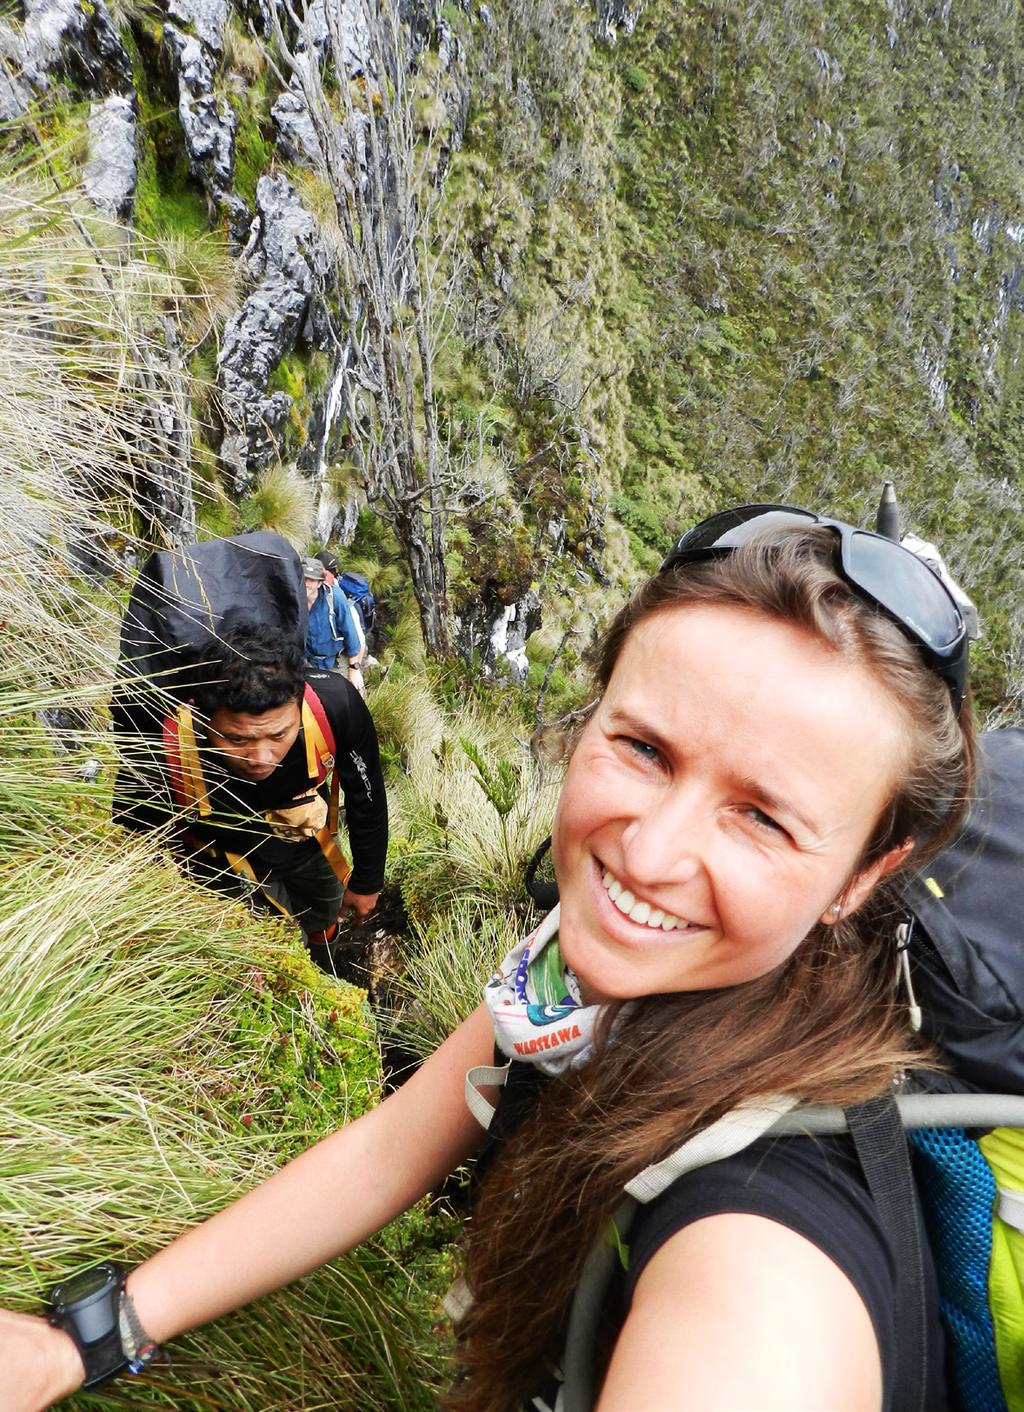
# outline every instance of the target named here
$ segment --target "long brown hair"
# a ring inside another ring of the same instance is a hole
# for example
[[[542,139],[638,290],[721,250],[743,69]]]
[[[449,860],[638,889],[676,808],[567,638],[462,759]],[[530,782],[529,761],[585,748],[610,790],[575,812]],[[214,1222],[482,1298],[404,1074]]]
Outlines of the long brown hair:
[[[558,1362],[567,1307],[587,1252],[604,1229],[628,1179],[741,1101],[757,1095],[791,1093],[808,1102],[850,1103],[881,1093],[899,1068],[919,1060],[895,997],[893,933],[899,906],[890,877],[858,912],[834,926],[817,925],[789,958],[768,975],[726,989],[651,996],[633,1003],[612,1044],[606,1040],[618,1006],[606,1006],[595,1062],[542,1084],[536,1105],[505,1144],[483,1183],[465,1242],[466,1276],[474,1303],[459,1329],[459,1356],[465,1375],[445,1404],[462,1412],[509,1412],[522,1407],[545,1365]],[[734,605],[805,628],[832,650],[872,671],[903,712],[907,745],[903,771],[858,867],[912,837],[914,865],[933,855],[960,827],[973,786],[974,750],[969,703],[957,718],[944,685],[897,626],[851,591],[835,568],[836,539],[832,531],[818,527],[769,531],[725,558],[682,567],[649,580],[618,615],[599,648],[596,678],[606,688],[626,640],[638,624],[659,613],[694,604]]]

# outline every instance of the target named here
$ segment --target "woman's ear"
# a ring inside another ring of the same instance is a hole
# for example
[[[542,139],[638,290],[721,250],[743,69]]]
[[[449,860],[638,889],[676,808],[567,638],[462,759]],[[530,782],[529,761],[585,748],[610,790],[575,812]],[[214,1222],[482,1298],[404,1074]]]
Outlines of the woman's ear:
[[[833,925],[856,911],[869,897],[881,879],[898,869],[914,849],[914,839],[907,839],[900,846],[892,848],[854,875],[838,899],[822,914],[820,921],[825,925]]]

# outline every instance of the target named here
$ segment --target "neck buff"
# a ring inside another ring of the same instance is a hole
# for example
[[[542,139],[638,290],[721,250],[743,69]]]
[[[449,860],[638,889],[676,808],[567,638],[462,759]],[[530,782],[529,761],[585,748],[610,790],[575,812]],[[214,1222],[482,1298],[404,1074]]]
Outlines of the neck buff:
[[[511,1059],[533,1064],[546,1074],[554,1075],[585,1064],[591,1055],[594,1027],[603,1007],[583,1004],[576,975],[564,963],[558,943],[559,909],[558,905],[526,939],[510,951],[483,990],[483,998],[491,1014],[497,1047]]]

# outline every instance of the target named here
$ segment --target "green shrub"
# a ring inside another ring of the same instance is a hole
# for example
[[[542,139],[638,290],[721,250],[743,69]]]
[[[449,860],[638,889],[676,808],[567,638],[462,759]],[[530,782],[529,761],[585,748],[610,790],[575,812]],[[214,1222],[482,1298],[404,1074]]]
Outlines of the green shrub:
[[[648,76],[644,70],[634,63],[627,63],[623,68],[622,72],[625,83],[635,93],[644,93],[649,85]]]

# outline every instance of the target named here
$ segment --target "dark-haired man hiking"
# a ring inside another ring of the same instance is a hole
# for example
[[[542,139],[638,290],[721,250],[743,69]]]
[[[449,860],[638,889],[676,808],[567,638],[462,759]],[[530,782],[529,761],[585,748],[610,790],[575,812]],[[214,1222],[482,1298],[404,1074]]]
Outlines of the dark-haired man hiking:
[[[247,899],[256,909],[282,912],[298,921],[314,960],[332,970],[329,948],[339,916],[366,917],[372,912],[382,885],[388,833],[386,799],[375,728],[361,696],[343,677],[306,668],[301,645],[277,628],[247,624],[225,632],[199,655],[191,701],[164,716],[161,741],[144,740],[137,751],[125,751],[114,794],[114,818],[128,827],[145,830],[172,824],[172,848],[187,872],[207,886]],[[339,796],[343,792],[353,861],[351,872],[335,841]]]

